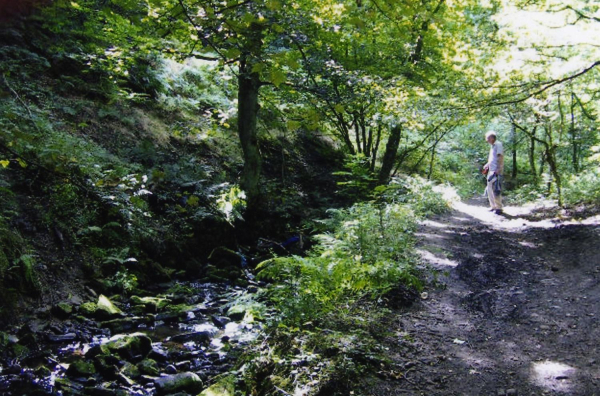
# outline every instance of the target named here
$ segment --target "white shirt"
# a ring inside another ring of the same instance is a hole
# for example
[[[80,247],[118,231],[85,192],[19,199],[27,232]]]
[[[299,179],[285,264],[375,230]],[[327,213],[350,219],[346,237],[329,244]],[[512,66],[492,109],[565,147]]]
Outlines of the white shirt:
[[[503,146],[501,142],[497,141],[491,146],[488,158],[489,171],[498,174],[503,174],[503,158],[502,160],[498,158],[499,154],[503,156]]]

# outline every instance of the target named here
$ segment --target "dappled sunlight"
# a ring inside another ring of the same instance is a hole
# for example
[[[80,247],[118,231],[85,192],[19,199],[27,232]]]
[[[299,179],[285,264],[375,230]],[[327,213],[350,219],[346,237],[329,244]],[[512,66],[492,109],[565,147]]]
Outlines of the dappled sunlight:
[[[454,202],[453,208],[462,213],[470,216],[481,221],[482,223],[493,226],[495,228],[515,232],[530,228],[542,228],[546,229],[553,228],[559,225],[600,225],[600,215],[595,216],[579,220],[570,219],[568,220],[558,217],[536,221],[532,221],[519,216],[526,216],[532,214],[534,210],[545,209],[556,207],[557,206],[549,202],[543,202],[542,204],[519,206],[510,206],[504,207],[504,214],[499,215],[490,211],[488,207],[469,204],[464,202]]]
[[[458,267],[458,262],[454,260],[448,259],[447,257],[443,257],[437,256],[429,251],[421,249],[418,249],[417,252],[425,262],[435,266],[448,267]]]
[[[447,239],[447,237],[443,235],[438,234],[424,233],[415,233],[414,235],[421,238],[430,239]]]
[[[448,224],[446,224],[431,220],[427,219],[419,222],[419,224],[423,225],[428,226],[439,228],[447,228],[448,226]]]
[[[546,360],[546,361],[533,363],[532,368],[532,378],[533,382],[549,391],[553,391],[566,392],[570,390],[573,384],[572,379],[576,372],[575,368],[559,362]]]

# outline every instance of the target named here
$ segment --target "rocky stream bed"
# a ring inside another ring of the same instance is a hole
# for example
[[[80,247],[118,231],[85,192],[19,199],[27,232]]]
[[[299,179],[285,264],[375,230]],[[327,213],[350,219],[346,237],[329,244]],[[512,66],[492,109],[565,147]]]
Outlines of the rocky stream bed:
[[[78,296],[38,310],[30,321],[23,325],[10,328],[2,341],[7,351],[19,359],[6,359],[0,363],[0,395],[133,395],[210,394],[218,389],[224,395],[233,392],[232,378],[227,376],[243,347],[256,338],[262,326],[241,308],[230,303],[243,293],[252,293],[258,290],[257,284],[251,280],[248,286],[242,287],[208,283],[176,282],[158,285],[152,295],[127,297],[98,295],[88,287],[85,301]]]

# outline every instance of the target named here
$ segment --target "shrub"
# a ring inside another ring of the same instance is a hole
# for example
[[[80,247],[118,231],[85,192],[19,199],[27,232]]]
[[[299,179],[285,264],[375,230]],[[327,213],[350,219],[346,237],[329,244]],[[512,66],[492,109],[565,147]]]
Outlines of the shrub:
[[[318,244],[305,258],[296,256],[276,258],[258,264],[259,278],[276,281],[265,293],[280,311],[280,319],[285,323],[295,324],[316,319],[322,315],[335,310],[343,310],[362,297],[375,298],[385,293],[401,282],[417,288],[421,286],[414,272],[413,239],[411,235],[415,228],[415,217],[411,209],[404,205],[361,203],[344,210],[331,210],[332,217],[325,222],[333,231],[315,236]]]
[[[392,202],[403,203],[409,205],[416,214],[422,216],[444,213],[449,209],[453,200],[458,199],[456,192],[451,187],[447,186],[436,185],[432,182],[417,176],[413,177],[408,176],[393,178],[389,186],[383,187],[379,191],[384,198]]]
[[[600,204],[600,170],[598,167],[586,170],[579,174],[571,176],[565,185],[563,192],[564,202],[569,205],[584,204]]]

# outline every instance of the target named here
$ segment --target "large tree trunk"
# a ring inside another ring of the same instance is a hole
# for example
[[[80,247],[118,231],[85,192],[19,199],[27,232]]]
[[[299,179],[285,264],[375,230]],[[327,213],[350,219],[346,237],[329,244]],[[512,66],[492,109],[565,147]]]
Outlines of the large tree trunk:
[[[387,184],[389,180],[391,172],[393,168],[399,145],[401,136],[401,126],[394,126],[391,130],[387,143],[383,158],[378,180],[378,184],[381,185]]]
[[[250,66],[244,62],[241,63],[238,81],[239,85],[238,92],[238,133],[243,152],[244,160],[244,165],[241,177],[240,186],[246,192],[247,198],[247,207],[250,212],[256,207],[260,193],[259,184],[261,169],[261,157],[258,144],[257,131],[257,121],[259,108],[258,97],[261,84],[258,73],[254,73],[250,71]]]

